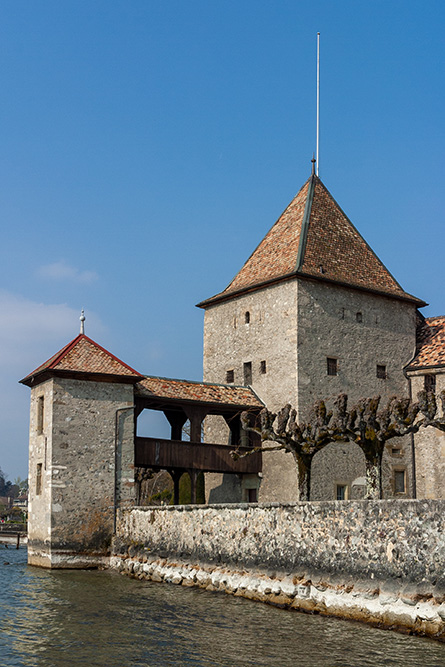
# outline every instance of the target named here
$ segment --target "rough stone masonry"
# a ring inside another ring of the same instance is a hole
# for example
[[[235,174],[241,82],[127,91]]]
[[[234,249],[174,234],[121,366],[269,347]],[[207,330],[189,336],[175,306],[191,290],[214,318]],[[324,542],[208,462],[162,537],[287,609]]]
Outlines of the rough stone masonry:
[[[445,640],[445,570],[444,501],[387,500],[383,501],[359,501],[247,505],[194,506],[128,509],[119,511],[116,536],[113,543],[111,567],[131,576],[221,591],[295,609],[359,620],[376,625]]]

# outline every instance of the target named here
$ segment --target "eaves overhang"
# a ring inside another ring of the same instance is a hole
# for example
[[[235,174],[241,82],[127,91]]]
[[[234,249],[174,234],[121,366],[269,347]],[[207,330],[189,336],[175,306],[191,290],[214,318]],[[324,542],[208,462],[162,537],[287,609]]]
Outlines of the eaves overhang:
[[[412,303],[419,308],[427,306],[429,304],[411,294],[401,295],[344,282],[329,278],[325,275],[315,276],[317,275],[307,274],[302,271],[295,271],[285,275],[265,281],[259,282],[231,292],[223,292],[198,303],[196,307],[205,309],[223,302],[231,300],[250,293],[264,289],[276,284],[300,278],[311,281],[323,282],[366,293],[368,293],[400,301]]]

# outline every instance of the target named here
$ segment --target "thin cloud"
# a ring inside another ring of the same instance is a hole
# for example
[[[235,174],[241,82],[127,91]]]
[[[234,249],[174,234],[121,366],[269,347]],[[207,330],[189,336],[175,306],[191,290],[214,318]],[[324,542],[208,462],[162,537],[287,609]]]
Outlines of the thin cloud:
[[[81,270],[68,264],[64,259],[50,264],[41,266],[38,270],[38,275],[42,278],[49,280],[60,281],[70,281],[80,283],[90,283],[97,280],[98,276],[96,272],[89,270]]]
[[[27,468],[28,442],[29,388],[19,384],[18,381],[44,362],[71,340],[79,333],[79,319],[80,311],[65,304],[48,304],[34,301],[0,288],[0,421],[2,428],[0,439],[0,467],[13,479],[17,474],[25,478]],[[100,338],[104,328],[97,316],[87,310],[87,329]]]

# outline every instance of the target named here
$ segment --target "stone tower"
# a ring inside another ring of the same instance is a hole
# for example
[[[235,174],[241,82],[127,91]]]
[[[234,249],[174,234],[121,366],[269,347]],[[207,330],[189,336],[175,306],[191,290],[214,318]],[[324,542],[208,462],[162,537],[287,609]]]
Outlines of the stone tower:
[[[416,344],[416,308],[426,304],[405,292],[367,244],[314,172],[224,291],[197,305],[205,309],[204,334],[204,381],[250,384],[272,412],[290,402],[296,409],[300,419],[304,419],[315,399],[329,399],[344,391],[352,402],[361,397],[379,394],[386,398],[394,394],[407,395],[408,387],[402,368],[413,358]],[[354,497],[354,481],[359,488],[364,471],[362,452],[354,445],[346,444],[333,450],[331,444],[314,458],[311,498]],[[298,499],[298,481],[291,455],[279,452],[263,454],[263,479],[257,481],[258,499],[264,501],[289,501]],[[206,484],[209,501],[246,500],[245,480],[209,474]],[[397,464],[405,470],[404,496],[410,496],[412,479],[410,443],[393,444],[392,449],[398,451]],[[390,453],[385,458],[384,492],[386,497],[393,495],[394,483],[392,460]],[[218,438],[225,437],[220,424],[208,423],[208,429],[219,430]]]
[[[142,376],[82,333],[59,352],[20,382],[31,387],[29,480],[28,560],[30,564],[48,567],[86,567],[99,565],[108,555],[114,527],[116,508],[133,502],[134,420],[134,395],[133,386]]]

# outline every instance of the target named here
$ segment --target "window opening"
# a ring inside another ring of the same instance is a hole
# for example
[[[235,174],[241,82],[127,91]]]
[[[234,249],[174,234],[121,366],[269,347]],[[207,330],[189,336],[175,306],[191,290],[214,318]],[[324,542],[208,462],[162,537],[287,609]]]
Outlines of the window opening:
[[[436,376],[433,374],[426,374],[424,377],[424,389],[428,392],[435,393],[436,389]]]
[[[42,476],[42,463],[38,463],[37,465],[36,474],[36,495],[40,495],[41,494]]]
[[[234,381],[234,370],[227,370],[226,373],[226,382],[229,383],[233,383]]]
[[[262,374],[266,374],[266,361],[264,360],[260,362],[260,373]]]
[[[244,374],[244,384],[249,386],[252,382],[252,363],[250,362],[245,362],[243,366]]]
[[[396,494],[401,493],[406,493],[406,477],[405,470],[394,470],[394,490]]]
[[[251,312],[247,311],[245,313],[245,323],[248,324],[250,323],[250,313]]]
[[[376,374],[377,378],[382,379],[386,379],[387,377],[386,365],[377,365],[376,370]]]
[[[255,488],[249,488],[248,490],[247,488],[248,496],[248,502],[251,503],[256,503],[257,501],[257,489]]]
[[[37,433],[41,434],[43,433],[44,419],[44,396],[40,396],[38,397],[37,408]]]
[[[393,456],[400,456],[401,454],[401,449],[399,448],[392,448],[392,450],[391,452]]]
[[[363,321],[363,317],[361,312],[357,312],[356,315],[356,321],[360,323]]]
[[[336,484],[336,499],[339,500],[347,500],[348,498],[348,489],[347,485],[340,484]]]
[[[337,359],[335,358],[329,358],[328,356],[327,361],[327,374],[331,376],[335,376],[338,374]]]

